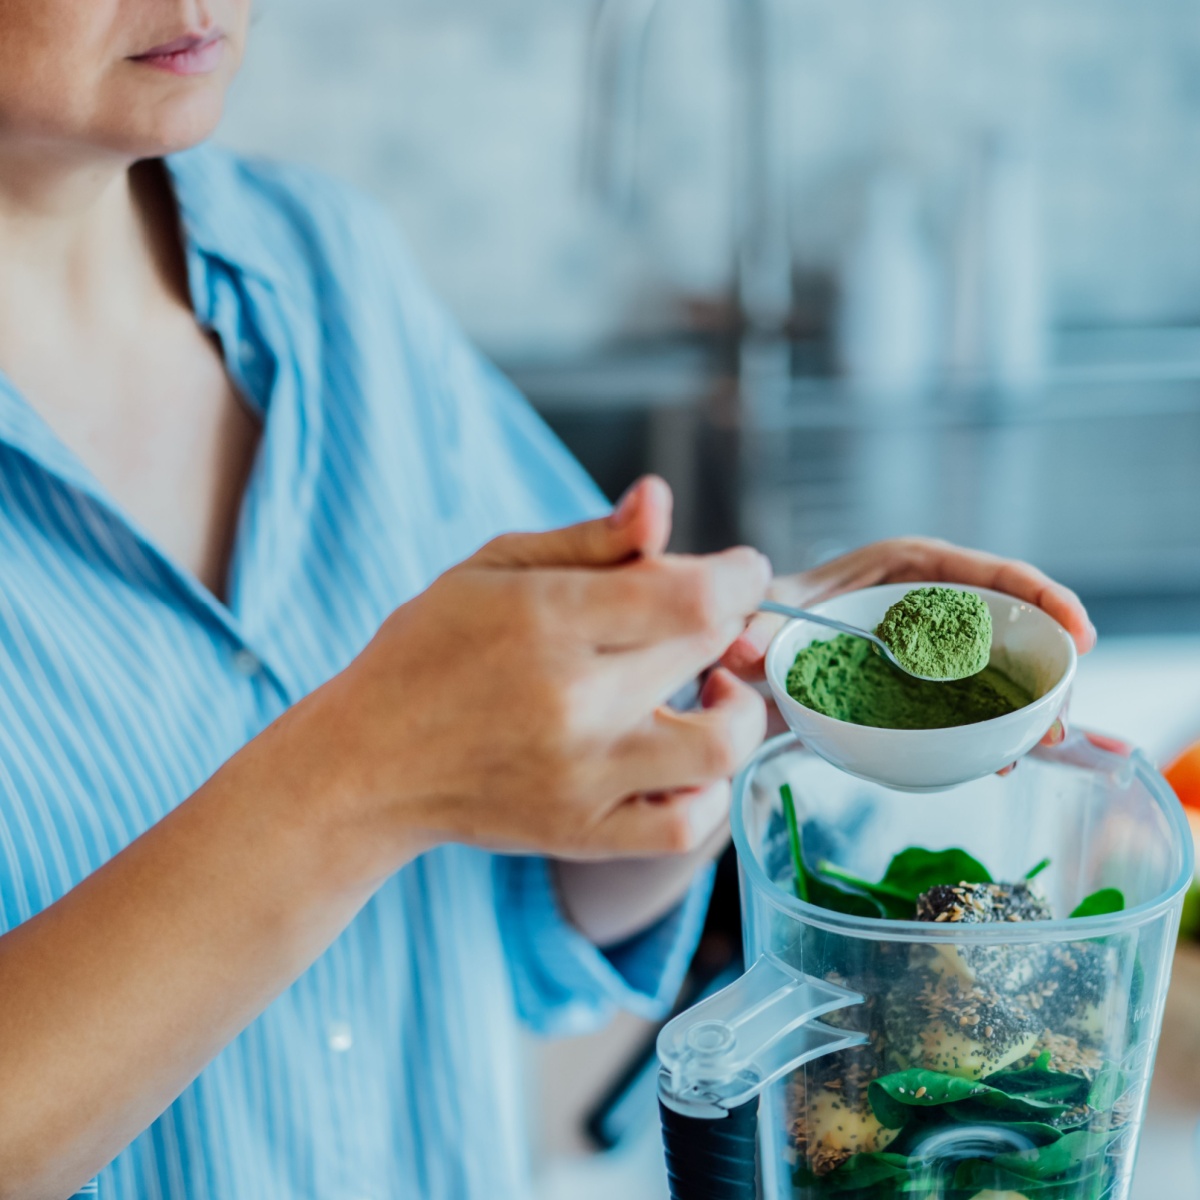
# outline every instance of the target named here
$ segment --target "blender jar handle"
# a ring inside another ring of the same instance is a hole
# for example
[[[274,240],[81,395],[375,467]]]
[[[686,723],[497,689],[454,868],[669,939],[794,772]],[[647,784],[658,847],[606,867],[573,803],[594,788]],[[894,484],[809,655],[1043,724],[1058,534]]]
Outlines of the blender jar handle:
[[[829,1012],[863,1003],[863,997],[838,985],[808,976],[772,954],[764,954],[736,981],[665,1025],[656,1044],[661,1065],[658,1090],[672,1200],[753,1200],[755,1193],[755,1148],[759,1092],[786,1073],[815,1058],[866,1042],[863,1033],[830,1027],[815,1019]]]
[[[1135,776],[1135,762],[1146,760],[1140,751],[1133,749],[1122,752],[1107,748],[1095,740],[1084,730],[1070,728],[1065,739],[1059,744],[1052,746],[1038,745],[1030,754],[1047,761],[1074,766],[1112,776],[1119,787],[1129,787]]]

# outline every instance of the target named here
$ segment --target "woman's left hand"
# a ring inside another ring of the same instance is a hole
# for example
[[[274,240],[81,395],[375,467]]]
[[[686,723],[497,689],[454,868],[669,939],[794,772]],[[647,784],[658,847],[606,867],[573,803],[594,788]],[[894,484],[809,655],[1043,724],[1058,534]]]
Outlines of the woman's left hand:
[[[872,543],[802,573],[776,578],[769,593],[773,599],[799,607],[811,606],[839,594],[881,584],[903,582],[937,582],[1000,591],[1040,607],[1064,627],[1082,655],[1096,643],[1096,633],[1077,595],[1027,563],[960,547],[937,539],[906,537]],[[764,653],[785,618],[760,613],[725,654],[722,664],[746,681],[764,680]],[[1065,734],[1065,709],[1045,736],[1045,744],[1061,743]],[[779,718],[772,712],[773,729]]]

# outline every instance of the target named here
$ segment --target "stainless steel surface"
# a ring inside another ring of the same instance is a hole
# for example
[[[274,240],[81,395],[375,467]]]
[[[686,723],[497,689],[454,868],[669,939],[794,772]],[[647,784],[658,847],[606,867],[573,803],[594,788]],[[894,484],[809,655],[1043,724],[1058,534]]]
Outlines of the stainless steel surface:
[[[768,600],[759,605],[760,611],[800,620],[805,620],[872,643],[876,648],[894,667],[915,678],[931,682],[947,682],[956,677],[940,677],[921,675],[908,669],[897,658],[887,643],[870,631],[834,619],[814,612],[804,610]]]

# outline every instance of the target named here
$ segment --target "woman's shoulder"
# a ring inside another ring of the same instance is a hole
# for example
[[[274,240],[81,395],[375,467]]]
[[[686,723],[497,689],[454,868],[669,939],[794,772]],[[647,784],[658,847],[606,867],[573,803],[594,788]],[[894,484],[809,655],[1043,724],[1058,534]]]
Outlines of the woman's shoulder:
[[[420,278],[391,214],[375,198],[347,183],[310,166],[246,155],[210,143],[167,159],[184,223],[191,238],[204,250],[288,284],[300,283],[307,278],[327,288],[341,281],[356,287],[363,275],[378,274],[383,263],[393,286],[408,277],[417,286]]]

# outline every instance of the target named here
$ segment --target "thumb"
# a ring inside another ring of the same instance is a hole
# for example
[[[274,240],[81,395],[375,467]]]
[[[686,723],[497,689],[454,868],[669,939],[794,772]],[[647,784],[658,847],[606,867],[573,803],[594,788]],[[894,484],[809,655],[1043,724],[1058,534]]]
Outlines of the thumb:
[[[502,567],[604,566],[615,565],[639,556],[654,556],[662,553],[669,539],[671,526],[672,494],[666,482],[654,475],[637,480],[624,495],[612,513],[605,517],[541,533],[523,533],[504,535],[487,544],[476,557],[476,562],[485,566]]]

